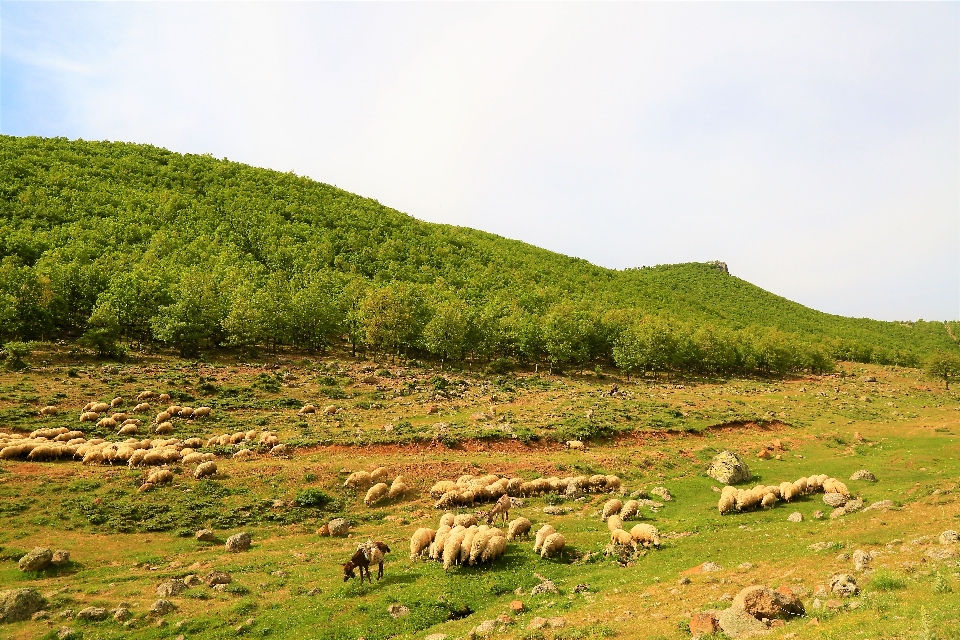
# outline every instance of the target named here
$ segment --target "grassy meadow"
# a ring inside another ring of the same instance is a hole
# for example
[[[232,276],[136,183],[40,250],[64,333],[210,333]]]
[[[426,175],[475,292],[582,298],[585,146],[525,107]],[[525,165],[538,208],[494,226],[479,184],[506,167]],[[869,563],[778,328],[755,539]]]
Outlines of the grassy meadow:
[[[691,612],[728,607],[730,597],[750,584],[787,585],[802,598],[808,614],[770,632],[771,638],[960,638],[960,568],[955,557],[937,561],[926,555],[944,529],[960,529],[957,494],[960,471],[960,397],[911,368],[839,362],[837,374],[786,378],[628,379],[599,371],[581,375],[445,371],[411,362],[281,354],[255,363],[226,355],[191,361],[143,352],[120,364],[90,360],[62,345],[36,348],[25,371],[0,373],[0,431],[18,433],[55,425],[84,430],[85,437],[123,438],[76,420],[83,404],[120,395],[129,401],[143,389],[169,393],[178,404],[213,407],[209,419],[174,422],[177,439],[268,428],[294,449],[288,458],[264,453],[239,461],[217,447],[219,476],[199,481],[177,463],[172,483],[138,494],[146,471],[118,465],[0,460],[0,589],[33,587],[47,597],[49,617],[1,626],[0,636],[18,639],[53,637],[66,625],[88,638],[194,638],[251,637],[351,639],[420,638],[439,633],[463,639],[482,621],[508,616],[497,638],[687,638]],[[674,498],[656,510],[644,506],[642,519],[660,528],[663,546],[622,558],[605,554],[610,535],[599,515],[607,493],[571,501],[556,495],[525,499],[510,514],[554,525],[568,539],[564,557],[545,560],[534,554],[532,541],[511,542],[504,557],[493,564],[443,570],[441,563],[409,559],[409,537],[419,527],[436,528],[440,515],[427,491],[436,481],[469,473],[537,477],[607,473],[622,477],[626,494],[665,486]],[[754,473],[753,483],[777,484],[820,472],[840,479],[867,504],[892,499],[898,507],[814,520],[815,510],[830,511],[817,493],[770,509],[720,516],[716,507],[719,484],[704,474],[712,456],[726,448],[741,453]],[[343,485],[349,472],[379,466],[406,478],[412,492],[402,499],[372,507]],[[855,573],[849,555],[859,548],[875,554],[870,571],[855,574],[862,591],[838,609],[814,609],[815,591],[835,573]],[[171,599],[178,609],[160,618],[148,614],[159,584],[170,578],[213,571],[228,571],[234,580],[219,592],[201,584]],[[343,581],[341,566],[368,537],[389,544],[384,579],[371,585]],[[35,546],[70,550],[70,564],[34,573],[19,572],[16,560]],[[132,621],[83,622],[62,615],[91,605],[111,609],[129,602]],[[352,522],[351,538],[321,537],[319,527],[336,516]],[[224,539],[242,530],[254,537],[250,551],[225,553]],[[554,581],[560,593],[530,594],[540,577]],[[302,505],[311,488],[331,498],[321,507]],[[777,440],[780,459],[759,459],[756,452]],[[878,483],[848,480],[860,468],[874,472]],[[202,527],[215,530],[217,542],[199,542],[193,534]],[[321,411],[301,418],[297,410],[309,401]],[[52,403],[62,411],[41,419],[37,410]],[[567,449],[565,440],[585,440],[585,451]],[[723,569],[705,573],[694,570],[708,560]],[[387,612],[393,604],[410,610],[396,619]],[[536,617],[563,626],[530,627]],[[513,600],[523,601],[523,612],[511,613]],[[786,520],[796,510],[805,518],[799,523]],[[546,506],[560,507],[564,513],[547,515]]]

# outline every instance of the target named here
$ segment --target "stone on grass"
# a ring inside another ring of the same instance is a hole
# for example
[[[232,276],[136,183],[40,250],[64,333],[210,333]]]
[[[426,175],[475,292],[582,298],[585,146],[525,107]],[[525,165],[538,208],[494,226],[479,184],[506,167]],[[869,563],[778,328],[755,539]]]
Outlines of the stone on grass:
[[[391,604],[387,609],[388,614],[395,619],[405,616],[410,614],[410,609],[404,605],[396,604]]]
[[[960,541],[960,535],[957,531],[953,530],[947,530],[940,534],[939,539],[940,544],[945,545],[950,544],[954,544]]]
[[[802,603],[793,594],[789,589],[777,591],[764,586],[751,586],[743,589],[733,598],[732,607],[742,609],[759,620],[765,618],[769,619],[782,618],[788,618],[792,616],[803,615],[804,611]]]
[[[177,608],[171,601],[164,599],[157,599],[152,605],[150,609],[150,613],[157,616],[162,616],[172,612]]]
[[[61,567],[67,565],[70,561],[70,555],[69,551],[60,549],[54,552],[50,562],[54,566]]]
[[[689,627],[691,633],[694,638],[698,638],[704,635],[713,635],[720,631],[718,616],[716,612],[712,611],[694,613],[691,617]]]
[[[737,454],[729,450],[725,450],[716,455],[713,459],[707,472],[709,476],[726,485],[732,485],[749,480],[752,476],[748,466]]]
[[[229,537],[226,542],[225,547],[226,551],[231,552],[240,552],[245,551],[250,548],[252,539],[249,533],[245,532],[242,532]]]
[[[183,578],[183,582],[189,587],[199,586],[203,583],[198,576],[193,574],[189,574]]]
[[[872,554],[858,549],[852,555],[855,571],[864,571],[869,565],[873,559]]]
[[[0,623],[7,623],[27,620],[36,612],[44,608],[46,601],[35,589],[23,588],[4,591],[0,591]]]
[[[659,486],[650,490],[649,493],[652,496],[660,497],[664,502],[668,502],[673,500],[672,494],[670,492],[666,487]]]
[[[337,518],[330,521],[327,525],[330,536],[345,536],[349,533],[350,525],[348,521],[342,518]]]
[[[77,612],[77,618],[79,619],[93,621],[100,621],[105,620],[109,615],[107,608],[97,607],[87,607]]]
[[[80,634],[73,628],[64,626],[58,630],[57,635],[58,640],[69,640],[79,638]]]
[[[871,482],[877,482],[877,480],[873,473],[867,470],[857,470],[850,478],[850,480],[855,481],[859,480]]]
[[[875,502],[868,506],[863,509],[864,511],[893,509],[897,507],[893,500],[883,500]]]
[[[541,617],[534,617],[527,626],[527,630],[540,630],[544,628],[548,625],[548,619]]]
[[[221,571],[212,571],[205,576],[203,580],[210,587],[221,584],[230,584],[232,581],[232,576],[228,573]]]
[[[795,522],[795,523],[803,521],[803,515],[799,512],[795,512],[789,515],[787,519],[790,522]]]
[[[212,530],[208,529],[202,529],[196,532],[195,537],[198,541],[205,541],[210,542],[215,541],[215,534]]]
[[[823,494],[823,500],[826,505],[834,508],[838,508],[844,506],[848,499],[846,496],[840,493],[832,492]]]
[[[862,510],[864,506],[862,499],[858,498],[854,498],[847,501],[843,508],[847,514]]]
[[[813,518],[817,520],[822,519],[823,519],[825,515],[823,511],[821,510],[816,510],[813,515]]]
[[[176,596],[187,590],[189,587],[184,581],[177,579],[171,579],[159,585],[156,590],[157,594],[160,598],[168,598]]]
[[[512,613],[518,614],[524,612],[524,605],[522,601],[518,600],[515,600],[510,602],[510,609]]]
[[[949,559],[956,555],[956,551],[950,546],[943,546],[939,547],[933,547],[927,550],[924,555],[929,558],[940,561]]]
[[[719,565],[713,562],[708,561],[703,563],[700,567],[700,572],[704,573],[722,571],[723,568]]]
[[[550,580],[544,580],[542,579],[539,585],[532,588],[531,595],[536,595],[548,593],[553,594],[560,593],[554,582]]]
[[[721,612],[718,618],[718,623],[722,631],[729,637],[734,639],[747,638],[762,635],[769,633],[766,625],[743,609],[732,605],[731,607]]]
[[[124,607],[120,607],[113,612],[113,616],[116,621],[120,622],[124,622],[128,620],[132,617],[132,614],[128,608]]]
[[[20,571],[39,571],[49,566],[53,558],[53,553],[50,549],[38,547],[30,551],[19,560],[19,567]]]
[[[849,574],[835,574],[830,581],[830,591],[841,596],[851,596],[856,594],[859,590],[855,577]]]
[[[468,634],[468,637],[486,637],[494,633],[497,624],[496,620],[484,620]]]
[[[448,636],[442,633],[436,633],[428,635],[423,640],[447,640]]]

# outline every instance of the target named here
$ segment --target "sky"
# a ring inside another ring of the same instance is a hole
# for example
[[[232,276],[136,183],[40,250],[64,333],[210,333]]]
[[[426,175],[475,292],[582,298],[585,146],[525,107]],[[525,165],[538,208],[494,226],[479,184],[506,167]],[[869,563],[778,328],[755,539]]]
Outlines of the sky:
[[[474,227],[614,268],[722,259],[737,277],[824,312],[889,320],[960,319],[960,3],[778,3],[506,3],[0,2],[0,133],[140,142],[297,173],[377,200],[422,220]]]

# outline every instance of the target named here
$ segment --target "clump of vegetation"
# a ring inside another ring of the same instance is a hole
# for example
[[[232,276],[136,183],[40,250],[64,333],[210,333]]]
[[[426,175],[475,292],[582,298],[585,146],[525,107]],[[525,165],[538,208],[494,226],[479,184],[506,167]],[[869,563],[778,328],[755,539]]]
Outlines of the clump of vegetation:
[[[877,591],[890,591],[904,589],[907,585],[907,581],[902,575],[885,570],[879,570],[870,578],[870,586]]]

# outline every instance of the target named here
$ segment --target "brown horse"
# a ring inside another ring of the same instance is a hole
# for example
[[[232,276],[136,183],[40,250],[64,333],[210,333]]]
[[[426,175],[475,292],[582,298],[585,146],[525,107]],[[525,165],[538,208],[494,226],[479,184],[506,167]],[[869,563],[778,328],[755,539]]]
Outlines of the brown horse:
[[[354,570],[359,568],[360,574],[360,579],[361,585],[365,574],[368,580],[372,584],[372,579],[369,568],[372,563],[378,564],[378,572],[377,579],[380,580],[383,576],[383,564],[384,554],[390,552],[390,548],[384,543],[379,541],[375,542],[369,541],[360,545],[357,550],[348,562],[343,565],[344,575],[344,583],[351,578],[355,577]]]

